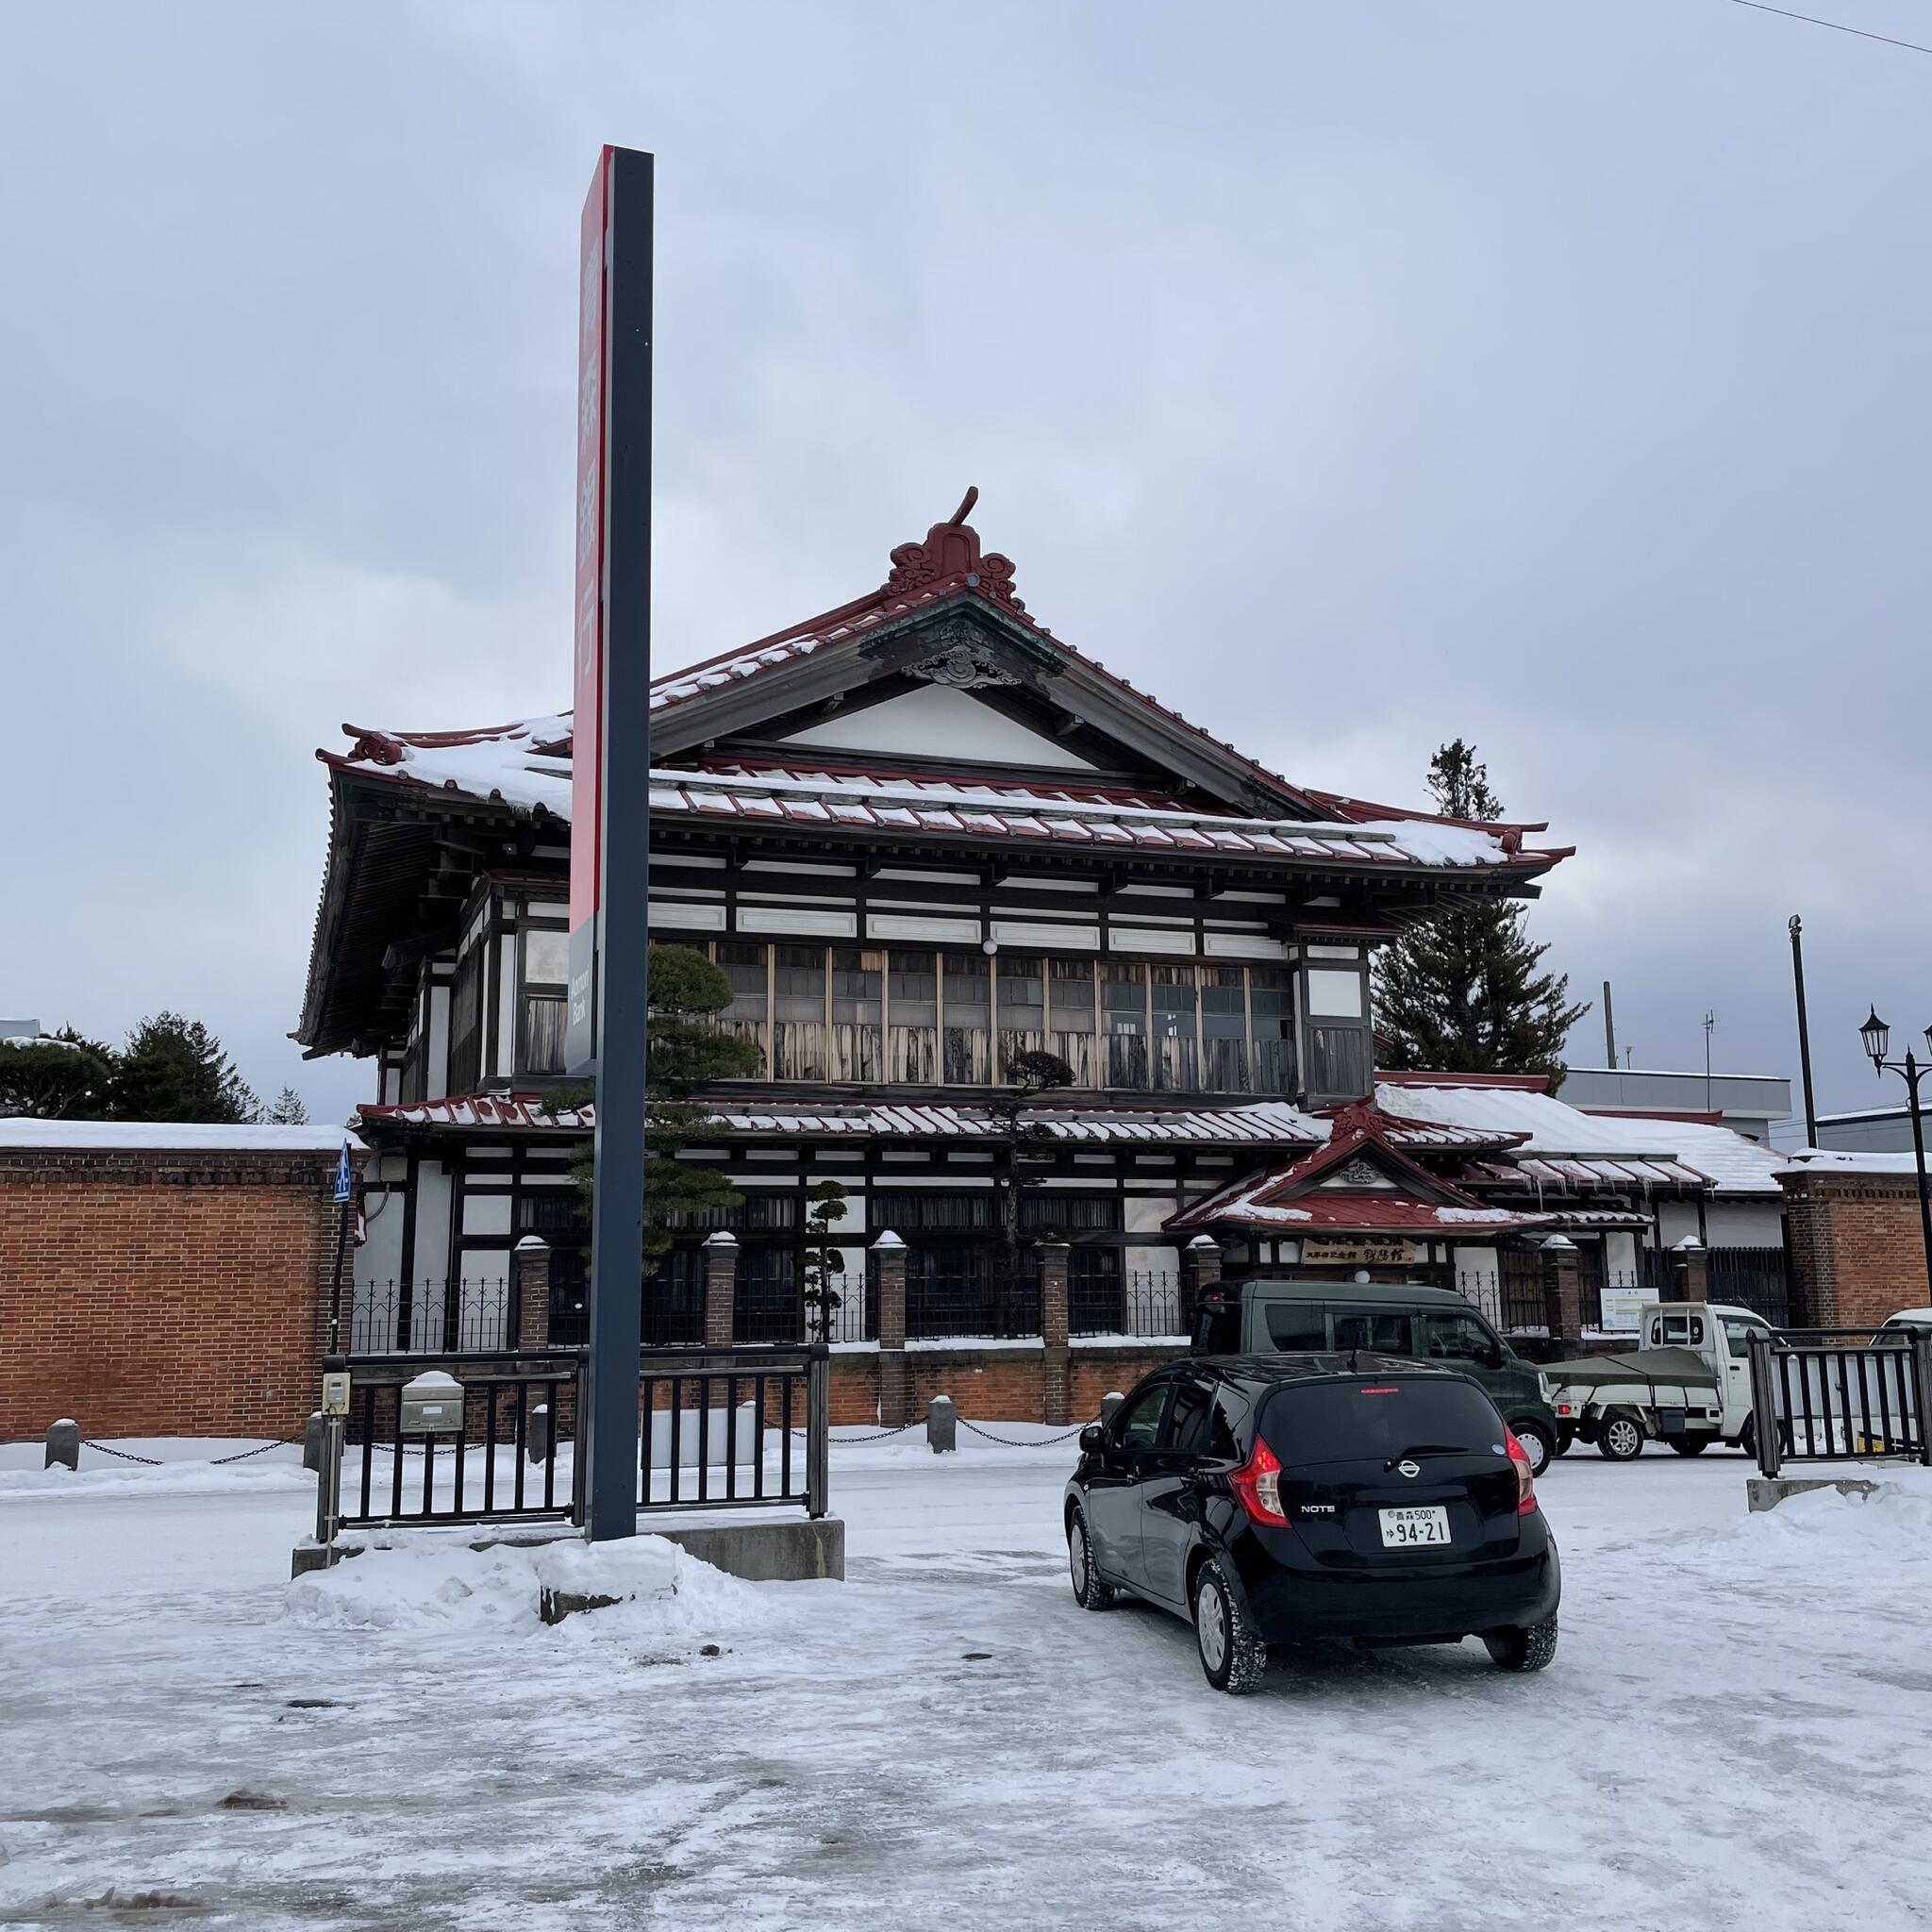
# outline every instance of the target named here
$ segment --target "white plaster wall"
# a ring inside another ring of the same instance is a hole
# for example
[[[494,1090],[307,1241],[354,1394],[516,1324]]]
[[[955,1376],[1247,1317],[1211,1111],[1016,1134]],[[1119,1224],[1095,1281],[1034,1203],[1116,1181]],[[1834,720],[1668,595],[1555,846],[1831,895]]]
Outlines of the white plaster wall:
[[[1776,1201],[1755,1202],[1712,1201],[1706,1208],[1706,1239],[1710,1245],[1783,1246],[1782,1205]]]
[[[928,683],[897,697],[843,717],[839,716],[790,735],[786,743],[936,756],[954,759],[1085,770],[1093,768],[1058,741],[1036,734],[962,691]]]
[[[418,1165],[414,1256],[410,1274],[415,1282],[442,1280],[448,1272],[451,1205],[451,1180],[441,1163],[425,1160]]]
[[[1687,1236],[1702,1239],[1697,1203],[1690,1201],[1668,1200],[1657,1203],[1657,1226],[1660,1244],[1668,1248]]]

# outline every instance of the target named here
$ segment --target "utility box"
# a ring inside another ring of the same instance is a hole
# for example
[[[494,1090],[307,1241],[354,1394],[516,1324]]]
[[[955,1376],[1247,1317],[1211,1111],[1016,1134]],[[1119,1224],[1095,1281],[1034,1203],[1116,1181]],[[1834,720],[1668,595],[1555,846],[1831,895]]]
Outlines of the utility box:
[[[441,1371],[427,1371],[403,1386],[399,1395],[399,1433],[423,1436],[461,1433],[464,1406],[462,1386],[455,1377]]]
[[[346,1417],[349,1412],[351,1379],[348,1371],[325,1372],[322,1378],[322,1399],[319,1413],[325,1417]]]

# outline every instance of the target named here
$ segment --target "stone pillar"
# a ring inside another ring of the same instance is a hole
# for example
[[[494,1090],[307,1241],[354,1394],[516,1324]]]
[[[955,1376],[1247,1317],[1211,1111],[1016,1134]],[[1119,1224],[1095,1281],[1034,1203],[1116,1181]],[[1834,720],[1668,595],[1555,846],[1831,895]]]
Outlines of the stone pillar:
[[[527,1235],[518,1241],[512,1255],[519,1324],[513,1345],[523,1352],[537,1353],[547,1351],[549,1344],[550,1301],[550,1246],[537,1235]]]
[[[1058,1241],[1046,1241],[1040,1244],[1041,1323],[1042,1345],[1042,1423],[1064,1425],[1071,1421],[1071,1365],[1068,1334],[1069,1323],[1068,1243]]]
[[[1696,1236],[1686,1236],[1671,1249],[1673,1298],[1678,1301],[1703,1303],[1708,1300],[1708,1253]]]
[[[1545,1323],[1553,1341],[1574,1343],[1581,1340],[1583,1329],[1583,1301],[1577,1251],[1573,1241],[1558,1233],[1544,1241],[1541,1250]]]
[[[704,1345],[708,1349],[729,1349],[735,1340],[735,1294],[739,1244],[734,1235],[722,1230],[709,1236],[704,1244],[705,1269],[705,1308]]]
[[[1202,1298],[1219,1286],[1222,1277],[1223,1257],[1220,1245],[1212,1237],[1203,1234],[1191,1241],[1184,1252],[1186,1274],[1182,1313],[1185,1329],[1191,1331]]]
[[[874,1241],[874,1275],[870,1291],[876,1297],[878,1360],[878,1410],[881,1426],[898,1427],[910,1420],[910,1385],[906,1352],[906,1293],[907,1252],[902,1239],[888,1229]]]

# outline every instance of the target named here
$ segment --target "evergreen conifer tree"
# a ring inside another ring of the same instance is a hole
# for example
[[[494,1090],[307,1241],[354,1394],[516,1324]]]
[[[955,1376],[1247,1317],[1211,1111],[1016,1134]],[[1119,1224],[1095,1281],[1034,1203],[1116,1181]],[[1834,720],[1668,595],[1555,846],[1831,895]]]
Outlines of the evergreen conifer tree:
[[[305,1103],[292,1088],[285,1086],[263,1112],[262,1119],[265,1124],[283,1125],[301,1125],[310,1124]]]
[[[1507,901],[1472,901],[1451,906],[1380,952],[1375,962],[1377,1058],[1391,1069],[1476,1073],[1563,1073],[1562,1047],[1570,1028],[1590,1010],[1588,1004],[1569,1004],[1567,975],[1538,970],[1549,946],[1531,941],[1523,929],[1523,905]],[[1431,762],[1428,785],[1440,811],[1446,817],[1485,824],[1501,820],[1503,808],[1473,747],[1459,738],[1440,747]]]
[[[106,1110],[115,1058],[111,1049],[67,1027],[53,1035],[0,1041],[0,1115],[46,1119],[98,1119]]]
[[[259,1103],[228,1058],[216,1037],[203,1024],[165,1010],[143,1020],[129,1036],[126,1048],[118,1058],[108,1091],[109,1117],[125,1121],[244,1124],[259,1119]]]

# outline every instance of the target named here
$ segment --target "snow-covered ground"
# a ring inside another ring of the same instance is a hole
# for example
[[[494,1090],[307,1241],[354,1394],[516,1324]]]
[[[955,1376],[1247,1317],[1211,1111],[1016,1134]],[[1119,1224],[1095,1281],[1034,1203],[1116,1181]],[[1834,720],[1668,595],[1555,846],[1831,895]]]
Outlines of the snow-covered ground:
[[[80,1477],[39,1474],[37,1450],[0,1451],[0,1925],[211,1924],[242,1928],[882,1927],[1171,1926],[1218,1923],[1343,1928],[1901,1928],[1932,1922],[1932,1483],[1913,1471],[1867,1505],[1822,1496],[1747,1519],[1742,1457],[1651,1456],[1624,1468],[1574,1453],[1540,1486],[1566,1563],[1562,1651],[1541,1677],[1497,1674],[1478,1648],[1283,1657],[1258,1697],[1227,1701],[1205,1688],[1185,1626],[1150,1610],[1083,1613],[1066,1590],[1058,1515],[1067,1446],[1008,1448],[964,1434],[958,1456],[934,1459],[919,1439],[835,1449],[834,1497],[850,1528],[850,1582],[746,1587],[658,1551],[641,1557],[641,1600],[547,1629],[533,1615],[537,1557],[360,1557],[320,1584],[284,1581],[313,1505],[291,1450],[210,1470],[210,1445],[170,1445],[159,1471],[85,1454]]]

